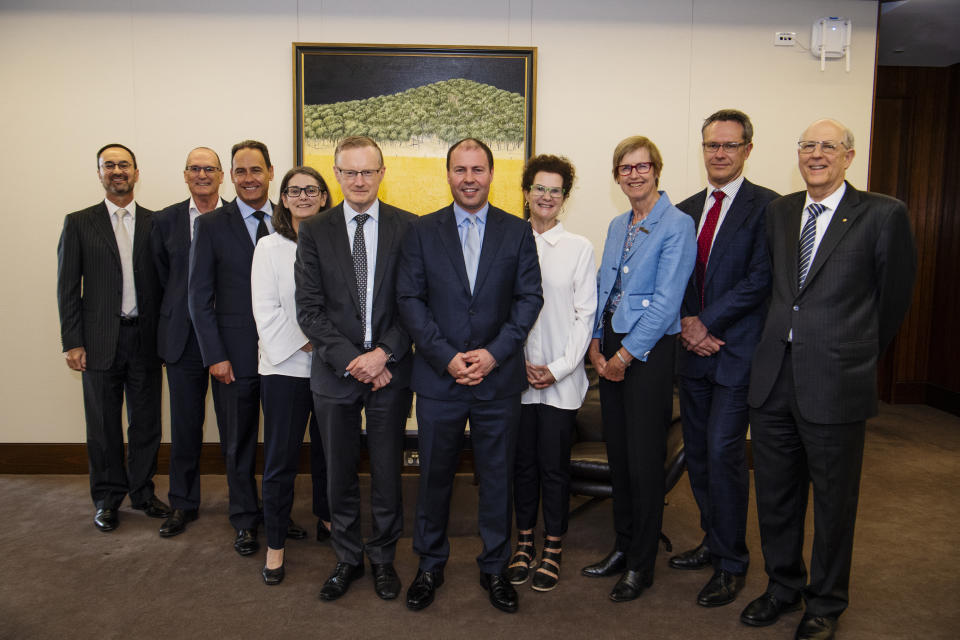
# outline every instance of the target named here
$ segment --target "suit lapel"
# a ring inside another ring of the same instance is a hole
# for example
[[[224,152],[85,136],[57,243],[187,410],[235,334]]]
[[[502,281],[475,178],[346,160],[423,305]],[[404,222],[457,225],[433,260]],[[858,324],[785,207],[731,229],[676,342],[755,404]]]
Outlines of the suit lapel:
[[[458,276],[467,294],[470,295],[470,290],[461,243],[456,224],[456,218],[451,204],[438,219],[439,244],[447,254],[449,260],[454,271]],[[482,254],[484,249],[481,249],[481,263],[483,259]]]
[[[699,229],[700,221],[702,217],[706,199],[707,191],[705,188],[704,190],[697,194],[692,198],[691,203],[686,212],[692,217],[694,221],[695,229]]]
[[[805,287],[809,286],[815,276],[846,233],[851,227],[856,219],[863,213],[863,209],[860,205],[860,199],[859,192],[847,183],[845,193],[832,217],[829,225],[816,251],[805,281]]]
[[[360,305],[355,272],[353,266],[353,260],[346,223],[344,217],[343,203],[332,209],[328,218],[329,227],[326,235],[334,262],[341,271],[342,279],[350,284],[349,292],[355,307],[359,314]]]
[[[656,225],[660,222],[666,210],[661,204],[660,199],[643,222],[639,223],[642,228],[637,234],[632,246],[624,258],[623,263],[628,262],[632,257],[645,243],[654,233]],[[632,220],[632,210],[627,217],[627,229],[626,233],[629,233],[629,227]],[[646,234],[643,229],[647,230]]]
[[[146,214],[141,210],[135,215],[135,227],[133,245],[133,262],[136,264],[144,252],[151,252],[149,239],[150,233],[150,222],[149,218],[150,214]]]
[[[381,202],[379,209],[378,240],[376,266],[374,278],[373,300],[377,299],[387,268],[388,259],[391,253],[393,244],[395,240],[395,218],[387,206]]]
[[[488,210],[483,239],[474,288],[474,293],[479,291],[502,244],[499,240],[501,236],[501,231],[503,220],[502,215],[510,215],[501,213],[490,206]]]
[[[110,248],[112,254],[120,266],[120,261],[119,250],[109,214],[105,204],[101,203],[94,212],[93,219],[93,223],[98,232],[103,236],[104,240]]]
[[[176,211],[176,218],[173,225],[173,239],[176,246],[181,246],[189,248],[191,241],[191,228],[189,210],[189,200],[186,200]]]
[[[784,231],[783,236],[774,240],[785,244],[781,253],[786,261],[786,271],[790,280],[789,285],[794,296],[798,293],[798,250],[800,231],[800,226],[805,198],[805,192],[801,191],[790,196],[790,203],[783,208],[786,212],[784,223]]]
[[[728,249],[733,238],[748,216],[752,208],[754,193],[752,184],[744,180],[730,208],[727,212],[720,229],[718,230],[709,254],[706,273],[704,277],[704,283],[709,282],[717,269],[717,265],[724,254]]]
[[[229,224],[233,234],[236,236],[236,242],[248,259],[252,259],[254,246],[239,208],[235,200],[230,205],[230,209],[226,211],[229,217]]]

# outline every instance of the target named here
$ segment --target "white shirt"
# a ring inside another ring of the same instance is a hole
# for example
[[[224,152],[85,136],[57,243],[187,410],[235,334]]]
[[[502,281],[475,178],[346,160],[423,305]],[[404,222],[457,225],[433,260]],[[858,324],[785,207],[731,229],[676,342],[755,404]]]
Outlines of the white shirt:
[[[282,375],[309,379],[313,354],[299,350],[308,342],[297,321],[295,298],[294,265],[297,247],[296,243],[274,232],[256,244],[251,269],[251,289],[254,315],[259,336],[259,365],[258,370],[261,375]]]
[[[562,409],[576,409],[581,406],[588,387],[588,379],[582,363],[591,339],[597,302],[596,264],[592,244],[585,237],[567,232],[558,222],[554,227],[542,234],[534,233],[541,269],[544,304],[537,320],[529,334],[524,349],[525,359],[535,365],[546,365],[558,382],[540,391],[529,386],[522,396],[523,404],[545,404]]]
[[[201,214],[192,196],[191,196],[188,207],[189,217],[189,225],[191,243],[194,236],[195,221]],[[223,206],[223,201],[218,197],[217,203],[215,209]]]
[[[365,323],[366,330],[364,338],[365,343],[372,343],[372,315],[374,280],[376,265],[376,258],[378,238],[379,208],[378,198],[364,213],[371,217],[365,221],[363,228],[364,238],[367,257],[367,269]],[[344,215],[348,234],[349,248],[352,256],[353,243],[357,226],[354,218],[361,213],[356,211],[344,199],[343,204]]]
[[[710,248],[712,252],[712,246],[719,232],[727,213],[731,207],[732,203],[744,181],[744,176],[742,174],[734,180],[721,187],[718,188],[708,183],[706,190],[706,196],[704,206],[697,230],[698,239],[707,218],[707,214],[714,204],[715,199],[712,194],[718,190],[723,192],[725,196],[721,202],[721,207],[717,222],[711,242]]]

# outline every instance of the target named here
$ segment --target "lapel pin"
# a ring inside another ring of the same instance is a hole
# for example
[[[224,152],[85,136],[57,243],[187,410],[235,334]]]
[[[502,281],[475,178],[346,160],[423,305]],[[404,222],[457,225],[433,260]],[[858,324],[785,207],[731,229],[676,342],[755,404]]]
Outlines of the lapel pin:
[[[842,222],[846,223],[844,222],[847,222],[847,218],[843,218],[842,221]]]
[[[640,225],[639,230],[646,234],[650,234],[649,230],[642,226],[641,227]]]

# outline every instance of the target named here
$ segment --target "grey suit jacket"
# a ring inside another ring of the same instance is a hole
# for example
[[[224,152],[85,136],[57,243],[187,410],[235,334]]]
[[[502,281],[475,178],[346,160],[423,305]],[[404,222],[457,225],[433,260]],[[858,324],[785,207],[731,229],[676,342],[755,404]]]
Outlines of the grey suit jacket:
[[[118,343],[123,282],[119,251],[107,208],[102,201],[91,207],[66,215],[58,247],[58,301],[63,351],[82,346],[86,349],[88,369],[107,370],[113,363]],[[142,356],[156,359],[156,324],[160,295],[160,288],[151,253],[150,240],[153,212],[137,204],[133,245],[133,264],[139,318],[140,344]]]
[[[755,352],[748,401],[752,407],[760,407],[768,397],[778,375],[792,328],[791,360],[797,401],[803,419],[822,424],[863,421],[877,413],[876,371],[879,356],[892,340],[910,304],[916,269],[916,252],[905,203],[881,194],[857,191],[848,182],[845,193],[816,252],[803,288],[798,290],[798,245],[805,192],[796,192],[768,204],[766,228],[773,272],[771,301],[761,340]]]
[[[342,203],[300,224],[297,257],[294,267],[298,321],[304,333],[315,347],[311,373],[311,390],[326,397],[344,398],[360,393],[368,388],[351,376],[345,376],[345,368],[362,350],[364,340],[356,280],[343,207]],[[390,386],[409,387],[412,358],[410,351],[411,339],[400,325],[395,292],[397,263],[403,238],[416,215],[381,202],[379,208],[378,245],[371,306],[372,341],[374,345],[382,345],[391,352],[395,361],[387,366],[393,375]]]

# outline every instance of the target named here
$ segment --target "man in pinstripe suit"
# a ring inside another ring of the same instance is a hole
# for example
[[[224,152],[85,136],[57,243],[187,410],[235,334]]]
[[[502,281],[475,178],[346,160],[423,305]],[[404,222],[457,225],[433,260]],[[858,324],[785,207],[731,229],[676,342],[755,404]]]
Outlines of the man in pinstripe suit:
[[[160,410],[161,370],[156,348],[156,322],[161,292],[149,245],[153,212],[135,204],[133,191],[139,175],[133,152],[121,144],[108,144],[97,152],[98,175],[106,193],[104,201],[66,216],[58,248],[58,296],[62,344],[68,366],[82,374],[91,493],[96,509],[94,524],[105,533],[118,526],[117,509],[127,493],[134,509],[143,510],[149,517],[166,518],[170,509],[154,495],[154,477],[161,434]],[[125,394],[128,408],[128,446],[125,460],[121,413]]]

